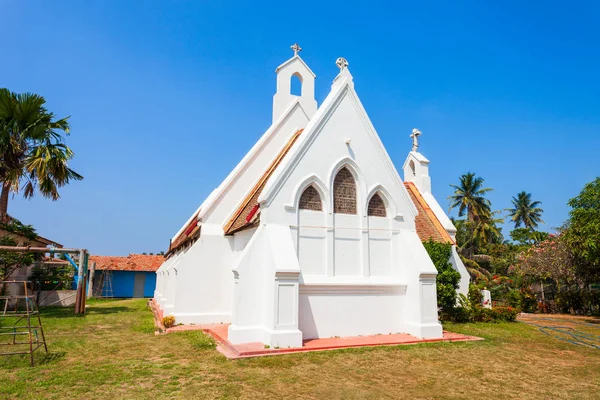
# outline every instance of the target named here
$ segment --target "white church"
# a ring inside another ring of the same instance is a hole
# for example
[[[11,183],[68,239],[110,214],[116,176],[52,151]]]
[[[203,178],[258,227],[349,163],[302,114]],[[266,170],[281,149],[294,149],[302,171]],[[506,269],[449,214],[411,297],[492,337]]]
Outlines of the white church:
[[[432,194],[427,159],[418,152],[419,130],[412,130],[413,147],[403,165],[404,181],[400,177],[357,95],[347,61],[340,57],[336,63],[340,71],[332,83],[330,93],[319,106],[315,99],[315,75],[299,55],[299,45],[293,45],[294,56],[276,68],[277,89],[273,99],[272,124],[222,183],[206,199],[172,239],[165,261],[158,271],[154,301],[164,315],[174,316],[178,324],[228,324],[228,340],[233,344],[261,342],[272,347],[300,347],[305,339],[397,333],[407,333],[419,338],[442,338],[442,328],[439,322],[436,297],[436,270],[421,241],[430,239],[454,244],[455,228]],[[454,247],[452,263],[462,275],[460,292],[467,293],[469,276]],[[291,81],[294,76],[301,81],[301,94],[291,94]]]

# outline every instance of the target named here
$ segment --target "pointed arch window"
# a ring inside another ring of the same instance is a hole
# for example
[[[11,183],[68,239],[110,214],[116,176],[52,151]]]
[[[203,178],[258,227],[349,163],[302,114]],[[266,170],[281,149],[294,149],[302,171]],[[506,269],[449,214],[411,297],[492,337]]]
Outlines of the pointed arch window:
[[[375,193],[371,198],[368,205],[368,216],[387,217],[385,204],[383,200],[379,194]]]
[[[357,214],[356,199],[356,185],[354,177],[348,169],[345,167],[339,171],[334,180],[334,213],[347,214]]]
[[[303,209],[317,211],[322,211],[322,203],[321,198],[318,191],[312,186],[308,186],[303,192],[300,198],[299,203],[299,209]]]
[[[417,175],[416,174],[415,164],[413,160],[411,160],[409,164],[411,172],[413,177]]]

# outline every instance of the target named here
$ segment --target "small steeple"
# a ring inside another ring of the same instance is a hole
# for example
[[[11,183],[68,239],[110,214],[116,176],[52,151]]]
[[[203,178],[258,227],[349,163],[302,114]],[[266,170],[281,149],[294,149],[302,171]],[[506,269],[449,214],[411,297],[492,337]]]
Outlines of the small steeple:
[[[422,132],[414,127],[410,136],[412,140],[412,149],[409,153],[407,158],[403,166],[404,181],[409,182],[413,182],[417,187],[421,193],[431,192],[431,180],[428,173],[429,160],[420,153],[418,152],[419,144],[419,138],[422,134]]]
[[[277,89],[273,99],[273,122],[277,121],[295,101],[299,101],[302,107],[310,119],[316,113],[317,105],[314,95],[314,81],[316,76],[298,54],[303,49],[296,43],[289,47],[294,51],[294,56],[276,68],[277,78]],[[291,93],[291,81],[293,77],[297,77],[300,81],[301,85],[300,95],[295,95]]]

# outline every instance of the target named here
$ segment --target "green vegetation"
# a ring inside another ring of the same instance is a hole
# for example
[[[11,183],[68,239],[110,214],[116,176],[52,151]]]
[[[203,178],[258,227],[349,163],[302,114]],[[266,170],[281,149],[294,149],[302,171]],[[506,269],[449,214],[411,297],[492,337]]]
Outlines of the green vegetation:
[[[36,367],[30,367],[25,357],[0,357],[0,399],[47,399],[83,398],[87,399],[214,398],[267,399],[297,398],[310,399],[354,399],[403,397],[449,399],[483,398],[538,399],[594,399],[600,390],[600,351],[550,338],[534,327],[520,323],[445,324],[445,328],[451,331],[483,337],[486,341],[350,349],[229,361],[215,349],[215,343],[200,331],[155,336],[152,317],[143,300],[91,301],[86,317],[74,317],[72,309],[49,308],[41,311],[51,354],[36,353]]]
[[[493,189],[484,187],[484,180],[471,172],[460,177],[458,185],[451,185],[454,189],[454,195],[449,197],[450,208],[457,208],[459,217],[467,216],[463,219],[452,219],[457,229],[456,238],[458,250],[471,276],[472,283],[479,289],[490,289],[494,302],[529,312],[566,312],[582,314],[600,314],[600,177],[586,185],[580,194],[568,202],[571,208],[568,221],[555,235],[535,230],[542,221],[541,202],[532,200],[532,194],[522,191],[512,198],[513,208],[507,210],[515,229],[509,233],[511,241],[505,239],[499,226],[504,221],[492,209],[491,203],[485,196]]]
[[[593,181],[587,184],[578,196],[570,200],[568,204],[572,208],[569,215],[570,216],[564,234],[565,240],[573,255],[575,267],[578,275],[587,283],[594,282],[600,282],[600,176]]]
[[[522,191],[512,198],[513,208],[507,210],[511,219],[514,223],[516,228],[518,228],[522,225],[526,228],[533,231],[534,229],[538,227],[539,223],[543,223],[541,216],[543,210],[537,206],[541,205],[541,201],[532,201],[531,194],[524,191]]]
[[[62,134],[68,135],[70,131],[68,118],[58,119],[44,107],[45,99],[41,96],[29,93],[17,94],[0,87],[0,180],[2,184],[0,199],[0,220],[6,222],[8,218],[7,210],[10,192],[17,193],[22,190],[25,198],[31,198],[37,190],[45,197],[55,200],[59,198],[58,189],[73,180],[80,180],[84,178],[67,166],[74,155],[71,149],[65,144]]]
[[[423,243],[438,272],[436,282],[438,307],[444,312],[454,308],[456,304],[458,285],[460,281],[460,273],[453,269],[452,265],[449,261],[452,253],[452,247],[450,244],[435,242],[431,240]]]

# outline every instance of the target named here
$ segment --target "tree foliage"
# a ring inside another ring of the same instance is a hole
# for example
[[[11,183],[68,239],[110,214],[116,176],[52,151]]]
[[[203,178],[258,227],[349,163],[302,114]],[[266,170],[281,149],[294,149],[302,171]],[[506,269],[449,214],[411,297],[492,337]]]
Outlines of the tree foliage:
[[[491,212],[491,205],[489,200],[485,198],[485,194],[493,190],[484,186],[484,179],[475,175],[474,173],[470,172],[461,176],[459,185],[450,185],[454,190],[454,194],[449,196],[450,204],[450,209],[457,208],[459,217],[466,216],[468,221],[472,223]]]
[[[438,306],[443,311],[452,309],[456,305],[458,285],[460,281],[460,273],[453,268],[450,259],[452,252],[452,245],[444,243],[435,242],[431,239],[423,243],[438,272],[436,283],[437,291]]]
[[[7,216],[7,205],[10,192],[17,193],[22,190],[25,198],[31,198],[37,190],[45,197],[55,200],[60,199],[58,189],[73,180],[80,180],[84,178],[67,166],[75,154],[65,143],[62,134],[69,135],[70,129],[68,122],[68,118],[56,119],[54,114],[45,109],[45,99],[41,96],[29,93],[17,94],[0,87],[0,180],[2,184],[2,193],[0,204],[0,217],[5,220]]]
[[[541,215],[543,211],[539,206],[542,202],[538,201],[532,201],[531,194],[524,191],[522,191],[512,198],[513,208],[507,210],[511,219],[515,223],[515,228],[519,228],[522,224],[526,228],[533,230],[542,222]]]
[[[565,240],[573,254],[574,260],[579,273],[585,281],[589,282],[600,281],[600,176],[586,185],[577,197],[571,199],[568,203],[571,208],[564,235]]]

